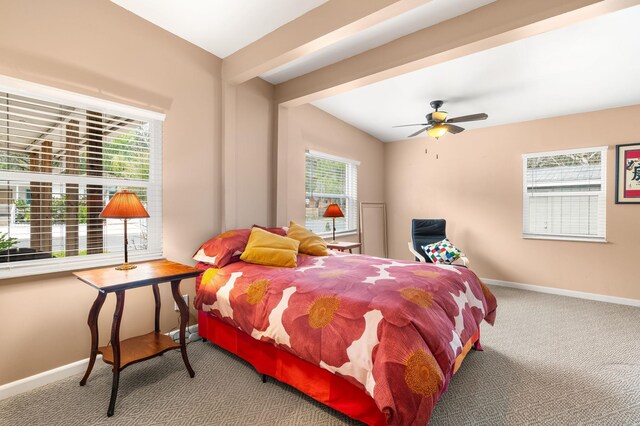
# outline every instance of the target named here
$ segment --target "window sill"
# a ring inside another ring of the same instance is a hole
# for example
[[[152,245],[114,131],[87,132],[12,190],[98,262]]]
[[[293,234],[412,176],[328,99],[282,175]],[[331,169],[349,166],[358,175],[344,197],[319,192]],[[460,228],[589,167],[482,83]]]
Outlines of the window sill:
[[[579,242],[602,243],[609,243],[605,238],[595,238],[579,237],[565,236],[541,235],[523,234],[522,237],[523,239],[542,240],[568,241],[573,242]]]
[[[44,275],[49,275],[64,272],[69,272],[118,265],[123,263],[124,259],[122,253],[116,257],[109,255],[102,258],[84,259],[76,259],[64,261],[65,258],[28,261],[27,266],[23,262],[7,263],[0,266],[0,279],[14,278]],[[130,256],[130,262],[134,263],[162,259],[165,257],[160,253],[149,253],[134,256]]]

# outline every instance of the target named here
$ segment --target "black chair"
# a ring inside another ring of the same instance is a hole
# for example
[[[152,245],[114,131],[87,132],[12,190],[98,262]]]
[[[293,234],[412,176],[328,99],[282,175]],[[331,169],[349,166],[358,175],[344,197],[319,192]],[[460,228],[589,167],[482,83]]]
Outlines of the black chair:
[[[430,259],[422,248],[422,246],[435,243],[446,238],[446,219],[412,219],[412,229],[411,231],[412,241],[408,243],[409,250],[414,254],[416,261],[427,263],[432,263]],[[465,267],[468,263],[468,259],[465,257],[460,257],[460,258]]]

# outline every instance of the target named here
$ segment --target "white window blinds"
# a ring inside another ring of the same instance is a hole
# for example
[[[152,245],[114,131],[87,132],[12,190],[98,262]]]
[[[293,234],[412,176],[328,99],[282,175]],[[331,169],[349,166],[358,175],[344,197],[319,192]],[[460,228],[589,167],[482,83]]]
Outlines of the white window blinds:
[[[523,237],[529,238],[566,239],[588,241],[606,241],[606,147],[531,154],[523,155]]]
[[[100,213],[113,194],[121,189],[126,188],[136,193],[150,214],[150,219],[129,220],[128,230],[130,259],[134,261],[160,257],[162,253],[161,160],[161,136],[162,122],[156,114],[123,106],[119,112],[118,105],[99,100],[26,83],[14,85],[0,79],[0,278],[122,262],[124,245],[122,220],[99,218]]]
[[[306,217],[305,226],[314,232],[319,234],[330,235],[332,231],[332,219],[322,217],[328,204],[337,203],[344,214],[344,218],[336,218],[336,233],[352,232],[357,230],[358,216],[357,185],[357,178],[359,162],[314,151],[306,151],[306,160],[305,199]]]

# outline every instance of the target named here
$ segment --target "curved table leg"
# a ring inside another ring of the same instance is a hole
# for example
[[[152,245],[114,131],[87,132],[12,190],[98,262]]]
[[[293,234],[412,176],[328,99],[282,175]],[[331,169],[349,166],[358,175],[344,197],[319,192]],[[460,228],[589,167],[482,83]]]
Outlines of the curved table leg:
[[[125,291],[121,290],[116,292],[116,306],[112,326],[111,342],[113,354],[113,379],[111,396],[107,416],[109,417],[113,416],[116,401],[119,382],[120,366],[120,343],[119,334],[122,315],[124,307]]]
[[[195,374],[189,362],[186,349],[186,325],[189,319],[189,312],[188,307],[180,294],[180,280],[171,281],[172,295],[180,311],[180,342],[182,357],[185,365],[191,378],[195,377]]]
[[[100,310],[103,305],[106,298],[106,293],[102,292],[98,292],[98,295],[93,304],[89,314],[87,322],[91,332],[91,352],[88,366],[84,376],[80,382],[80,387],[85,385],[94,366],[98,351],[98,347],[99,335],[97,322]]]
[[[152,286],[155,303],[155,332],[158,333],[160,332],[160,316],[161,302],[158,284],[153,284]]]

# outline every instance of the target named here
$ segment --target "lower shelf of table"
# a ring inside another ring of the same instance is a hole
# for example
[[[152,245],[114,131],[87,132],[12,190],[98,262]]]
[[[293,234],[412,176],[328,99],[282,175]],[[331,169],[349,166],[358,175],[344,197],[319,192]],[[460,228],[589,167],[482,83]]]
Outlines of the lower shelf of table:
[[[160,333],[152,332],[147,334],[130,338],[120,342],[120,370],[131,364],[157,356],[169,350],[180,348],[180,344],[173,341],[169,336]],[[103,361],[109,364],[113,365],[114,363],[112,346],[99,347],[98,351],[103,354]]]

